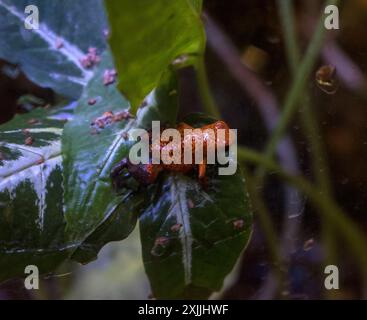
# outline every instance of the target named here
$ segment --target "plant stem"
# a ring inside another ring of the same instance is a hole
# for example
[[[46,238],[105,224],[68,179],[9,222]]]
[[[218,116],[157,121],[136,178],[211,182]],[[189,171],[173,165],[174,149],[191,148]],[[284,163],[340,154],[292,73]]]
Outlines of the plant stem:
[[[302,102],[303,108],[303,116],[301,116],[302,125],[311,148],[311,152],[313,172],[320,190],[324,190],[325,193],[330,196],[332,195],[332,188],[330,182],[329,170],[325,160],[325,155],[323,151],[323,144],[320,138],[321,136],[319,128],[311,106],[309,94],[308,95],[307,89]],[[279,10],[279,14],[282,24],[282,28],[284,35],[286,51],[290,67],[293,77],[295,77],[297,73],[297,67],[301,59],[299,48],[297,42],[292,4],[292,0],[277,0]],[[326,253],[325,264],[335,264],[336,259],[335,244],[334,236],[332,228],[329,226],[328,221],[325,217],[322,217],[322,236]]]
[[[282,31],[284,35],[285,43],[285,47],[288,60],[290,66],[294,77],[297,72],[297,67],[300,61],[300,57],[295,30],[294,15],[292,11],[292,6],[291,4],[292,0],[277,0],[277,4],[279,9],[279,15],[282,26]]]
[[[270,218],[270,214],[263,200],[254,183],[253,178],[247,168],[245,164],[242,167],[250,196],[256,210],[257,215],[259,219],[260,228],[262,229],[267,247],[269,251],[270,257],[273,262],[273,271],[279,286],[284,286],[284,275],[282,271],[282,267],[283,263],[281,257],[280,251],[278,245],[278,237],[274,228],[272,222]]]
[[[268,158],[272,158],[279,142],[287,128],[297,108],[299,100],[303,92],[307,82],[308,81],[317,57],[322,47],[325,33],[324,20],[323,15],[319,20],[315,33],[311,41],[304,58],[298,69],[298,71],[289,94],[286,98],[282,114],[276,127],[272,134],[265,150],[265,153]],[[259,169],[256,176],[259,183],[263,180],[264,176],[263,170]],[[326,5],[337,4],[339,0],[328,0]]]
[[[320,132],[311,107],[309,94],[306,92],[303,102],[304,107],[303,110],[304,112],[301,120],[312,149],[313,163],[313,170],[317,181],[322,189],[326,192],[331,192],[331,188],[329,174],[324,155],[322,142],[320,142]],[[286,51],[293,77],[296,77],[297,73],[297,67],[300,63],[301,57],[298,46],[292,9],[292,0],[277,0],[279,8],[279,12],[282,23],[282,27],[285,37],[285,43]]]
[[[204,55],[199,57],[196,69],[197,81],[198,88],[205,112],[209,115],[213,116],[217,119],[220,119],[220,113],[216,104],[211,94],[211,92],[208,78],[204,59]]]
[[[326,217],[336,230],[338,230],[345,241],[351,249],[355,257],[355,259],[359,261],[362,273],[367,276],[367,249],[365,245],[367,243],[367,239],[357,226],[348,217],[339,207],[329,195],[323,193],[321,189],[315,186],[302,177],[290,175],[277,165],[273,160],[266,157],[259,153],[241,146],[242,147],[238,147],[238,154],[240,161],[255,164],[262,167],[266,170],[276,174],[288,182],[296,187],[306,195],[311,201],[315,207],[322,215]]]

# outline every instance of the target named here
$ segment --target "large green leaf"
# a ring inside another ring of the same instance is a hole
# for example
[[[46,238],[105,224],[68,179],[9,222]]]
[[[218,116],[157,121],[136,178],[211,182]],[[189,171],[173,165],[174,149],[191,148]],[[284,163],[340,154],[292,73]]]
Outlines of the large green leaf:
[[[178,85],[176,72],[172,70],[169,70],[164,73],[158,87],[153,90],[147,97],[145,101],[145,107],[140,109],[138,115],[138,126],[144,128],[151,128],[152,122],[154,120],[160,121],[164,125],[168,125],[175,126],[177,119],[179,98],[178,100]]]
[[[252,217],[243,179],[240,172],[232,176],[214,176],[210,178],[210,186],[207,191],[203,190],[196,179],[180,175],[169,175],[163,181],[151,194],[150,205],[140,218],[140,226],[145,268],[151,283],[154,296],[158,298],[207,298],[212,292],[220,290],[225,277],[232,269],[249,238],[252,227]]]
[[[104,31],[107,27],[107,23],[102,0],[65,0],[59,1],[31,0],[0,0],[0,57],[13,63],[17,63],[32,81],[44,87],[49,87],[61,94],[78,99],[84,86],[93,75],[92,70],[84,68],[80,62],[90,47],[95,47],[100,52],[106,48]],[[23,24],[26,16],[24,12],[26,5],[36,5],[39,10],[39,29],[27,30]]]
[[[116,113],[125,111],[129,108],[129,104],[120,94],[114,85],[104,85],[103,80],[104,72],[113,68],[112,59],[107,51],[103,56],[95,76],[85,89],[74,113],[74,119],[65,126],[63,137],[64,192],[67,226],[68,233],[71,240],[85,240],[119,205],[110,183],[110,172],[113,166],[128,153],[128,145],[123,136],[123,132],[127,132],[135,123],[135,119],[129,119],[107,124],[104,128],[92,127],[92,123],[106,112],[112,112]],[[95,99],[95,105],[90,104],[90,99]]]
[[[51,271],[64,259],[75,245],[66,241],[64,237],[63,196],[62,182],[61,135],[64,121],[49,119],[50,111],[43,109],[36,109],[28,114],[16,116],[12,121],[0,126],[0,245],[0,282],[11,277],[22,275],[26,265],[36,264],[42,273]]]
[[[154,296],[158,298],[205,298],[222,287],[225,276],[231,271],[244,248],[249,240],[252,228],[252,213],[244,179],[239,168],[234,175],[226,176],[218,176],[216,165],[211,167],[208,172],[209,184],[207,189],[203,188],[195,175],[166,174],[159,182],[148,189],[149,198],[147,202],[148,206],[140,218],[140,227],[145,268],[151,283]],[[196,127],[201,126],[207,122],[204,117],[194,115],[186,119],[190,124]]]
[[[203,54],[205,43],[205,35],[198,11],[201,6],[201,1],[185,0],[141,0],[137,1],[123,0],[106,0],[105,2],[109,17],[111,32],[110,44],[113,52],[120,80],[119,88],[126,96],[132,104],[132,112],[134,113],[147,95],[158,86],[162,76],[172,62],[179,57],[184,61],[186,57],[199,55]]]
[[[67,228],[70,239],[84,239],[83,243],[74,254],[72,258],[80,262],[85,263],[95,259],[99,251],[107,242],[125,239],[134,228],[140,211],[145,203],[145,195],[126,192],[117,196],[111,187],[110,174],[111,168],[127,155],[133,142],[124,139],[124,134],[131,129],[138,127],[150,128],[152,120],[160,120],[164,122],[175,122],[177,110],[177,85],[175,75],[167,72],[164,77],[165,81],[147,98],[146,107],[141,109],[137,118],[125,120],[111,124],[100,130],[97,135],[91,123],[105,112],[111,111],[115,113],[127,111],[129,105],[119,92],[114,85],[107,86],[103,85],[103,75],[105,70],[113,67],[110,55],[106,52],[95,77],[86,88],[74,113],[74,120],[65,127],[63,139],[65,190]],[[92,98],[97,102],[93,105],[88,104]]]

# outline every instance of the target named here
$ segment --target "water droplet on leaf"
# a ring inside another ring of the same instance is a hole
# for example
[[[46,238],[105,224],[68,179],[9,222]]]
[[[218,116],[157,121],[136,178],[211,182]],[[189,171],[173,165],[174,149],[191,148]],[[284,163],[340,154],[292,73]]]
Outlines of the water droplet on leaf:
[[[321,90],[328,94],[335,94],[339,86],[336,74],[336,68],[333,66],[329,65],[325,65],[325,66],[320,67],[317,71],[315,76],[317,85]]]

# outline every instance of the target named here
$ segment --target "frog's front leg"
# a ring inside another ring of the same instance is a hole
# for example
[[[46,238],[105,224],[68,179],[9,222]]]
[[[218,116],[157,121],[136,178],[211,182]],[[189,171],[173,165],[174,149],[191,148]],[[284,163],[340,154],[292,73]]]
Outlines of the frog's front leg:
[[[206,169],[207,165],[206,160],[202,160],[204,161],[198,165],[199,176],[198,174],[199,181],[203,188],[206,189],[207,189],[208,185],[208,179],[206,175]]]
[[[203,162],[198,165],[199,173],[199,179],[201,180],[205,178],[206,176],[206,167],[207,165],[205,159]]]

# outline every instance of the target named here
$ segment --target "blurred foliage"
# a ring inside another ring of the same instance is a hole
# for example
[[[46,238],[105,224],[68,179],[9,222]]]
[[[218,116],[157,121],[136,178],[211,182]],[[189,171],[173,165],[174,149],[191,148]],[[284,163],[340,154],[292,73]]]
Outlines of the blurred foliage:
[[[64,294],[65,299],[147,299],[151,293],[149,283],[145,273],[143,265],[141,262],[141,250],[138,227],[125,241],[109,244],[100,252],[98,260],[83,267],[78,267],[71,276],[75,279]]]

